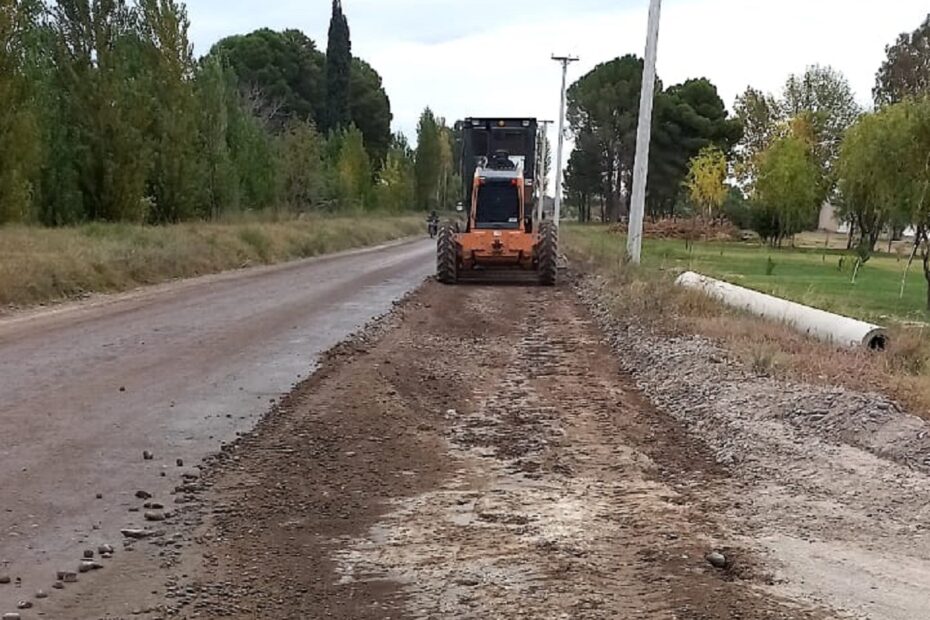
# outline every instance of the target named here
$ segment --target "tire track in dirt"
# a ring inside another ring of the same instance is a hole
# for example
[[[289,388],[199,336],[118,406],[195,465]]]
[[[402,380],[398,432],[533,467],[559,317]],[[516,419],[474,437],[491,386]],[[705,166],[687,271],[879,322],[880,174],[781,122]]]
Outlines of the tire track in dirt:
[[[731,567],[719,571],[706,564],[703,554],[720,544],[722,504],[728,501],[726,472],[672,419],[650,408],[630,386],[594,324],[568,288],[462,286],[451,289],[429,282],[372,333],[336,349],[318,371],[249,434],[216,458],[200,481],[201,491],[181,520],[200,520],[183,551],[158,574],[169,596],[136,609],[136,617],[265,618],[663,618],[821,618],[830,616],[773,596],[751,554],[726,548]],[[107,589],[107,600],[86,599],[61,617],[103,617],[150,593],[152,581],[127,579]]]

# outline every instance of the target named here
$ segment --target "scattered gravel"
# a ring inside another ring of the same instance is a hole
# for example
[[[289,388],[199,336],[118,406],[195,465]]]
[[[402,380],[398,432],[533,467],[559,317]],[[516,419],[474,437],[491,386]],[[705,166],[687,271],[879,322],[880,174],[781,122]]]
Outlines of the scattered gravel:
[[[616,316],[610,311],[612,294],[602,280],[591,278],[576,281],[576,289],[600,325],[623,367],[657,408],[673,416],[705,444],[733,476],[731,497],[725,499],[732,536],[745,546],[767,553],[777,582],[787,596],[825,603],[865,617],[924,620],[930,616],[930,605],[924,585],[930,581],[930,507],[924,498],[930,496],[930,425],[882,394],[779,380],[752,372],[719,344],[703,336],[668,336],[654,332],[631,316]]]

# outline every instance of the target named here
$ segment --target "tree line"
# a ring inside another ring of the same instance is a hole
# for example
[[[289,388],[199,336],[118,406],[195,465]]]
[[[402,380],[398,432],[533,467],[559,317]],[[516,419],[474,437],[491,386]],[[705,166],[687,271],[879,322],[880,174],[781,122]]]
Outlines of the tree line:
[[[629,212],[643,67],[643,60],[632,54],[599,65],[572,85],[568,92],[568,118],[576,145],[569,159],[565,179],[567,199],[576,206],[581,221],[592,220],[596,211],[601,221],[615,221]],[[657,79],[647,202],[647,211],[654,216],[675,214],[679,209],[690,160],[710,145],[728,153],[743,134],[740,122],[730,117],[713,83],[704,78],[690,80],[667,88]]]
[[[916,230],[915,254],[919,253],[930,285],[930,15],[915,31],[901,34],[886,50],[886,56],[876,74],[872,109],[862,109],[845,75],[829,66],[811,65],[803,73],[789,76],[778,95],[750,87],[736,99],[731,118],[711,81],[698,78],[667,88],[658,79],[646,211],[654,217],[684,215],[728,218],[741,227],[753,229],[774,247],[801,231],[815,229],[824,204],[834,205],[841,221],[851,224],[850,248],[856,250],[860,265],[868,261],[882,232],[898,235],[907,227]],[[582,221],[592,219],[592,209],[605,221],[615,221],[628,213],[643,61],[635,56],[626,56],[600,65],[577,81],[569,90],[569,119],[576,143],[566,173],[567,196]]]
[[[292,212],[364,209],[400,210],[441,206],[441,189],[448,186],[439,168],[416,164],[416,154],[403,136],[391,134],[392,110],[380,76],[367,62],[352,55],[349,25],[339,0],[333,0],[326,54],[302,32],[261,30],[221,40],[202,58],[194,57],[186,6],[176,0],[0,0],[0,223],[17,222],[65,225],[94,220],[157,223],[216,217],[228,212],[267,210]],[[451,152],[451,135],[430,112],[433,126],[420,126],[439,144],[445,139]]]

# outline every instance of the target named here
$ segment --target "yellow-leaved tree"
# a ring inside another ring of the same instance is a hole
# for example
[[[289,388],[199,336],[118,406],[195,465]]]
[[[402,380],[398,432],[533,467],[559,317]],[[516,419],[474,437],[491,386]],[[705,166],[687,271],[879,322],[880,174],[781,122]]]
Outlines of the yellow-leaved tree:
[[[726,184],[727,172],[727,162],[724,153],[714,145],[703,148],[690,162],[688,175],[685,181],[685,185],[688,190],[691,201],[699,208],[701,215],[709,219],[713,218],[719,211],[725,202],[728,192]]]

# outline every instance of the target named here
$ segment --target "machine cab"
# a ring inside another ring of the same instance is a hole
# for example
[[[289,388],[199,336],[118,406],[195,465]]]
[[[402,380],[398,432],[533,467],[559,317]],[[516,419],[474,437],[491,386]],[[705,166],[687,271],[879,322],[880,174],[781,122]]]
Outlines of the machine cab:
[[[488,161],[482,162],[475,171],[471,210],[469,221],[469,230],[493,230],[500,231],[507,230],[516,231],[524,228],[525,208],[524,175],[521,163],[513,161],[507,152],[499,151]]]

